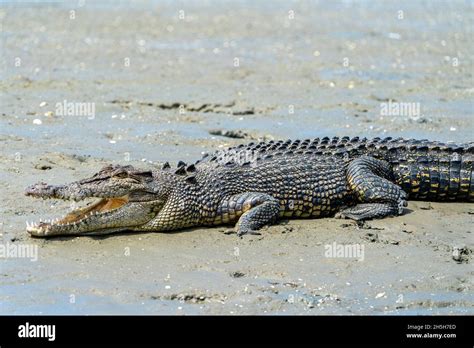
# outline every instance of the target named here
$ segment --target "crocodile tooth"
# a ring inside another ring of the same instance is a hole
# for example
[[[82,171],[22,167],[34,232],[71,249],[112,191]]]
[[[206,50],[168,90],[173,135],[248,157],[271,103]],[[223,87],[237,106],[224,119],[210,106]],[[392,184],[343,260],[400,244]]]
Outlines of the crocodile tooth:
[[[27,228],[30,228],[30,225],[28,221],[26,221],[26,224]]]

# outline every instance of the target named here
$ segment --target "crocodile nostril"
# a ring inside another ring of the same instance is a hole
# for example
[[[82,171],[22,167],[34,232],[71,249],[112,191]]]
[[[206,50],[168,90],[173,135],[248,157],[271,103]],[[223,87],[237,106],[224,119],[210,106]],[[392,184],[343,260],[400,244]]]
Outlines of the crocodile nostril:
[[[42,182],[34,185],[28,186],[25,190],[25,194],[31,196],[49,196],[53,195],[55,191],[55,187],[51,185],[47,185],[49,184]]]

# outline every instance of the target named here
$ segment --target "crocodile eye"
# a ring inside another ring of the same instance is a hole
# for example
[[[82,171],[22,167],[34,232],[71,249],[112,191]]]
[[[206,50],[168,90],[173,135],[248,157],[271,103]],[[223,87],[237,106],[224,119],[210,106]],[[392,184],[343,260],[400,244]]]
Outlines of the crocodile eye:
[[[113,177],[120,178],[127,178],[128,176],[129,175],[125,172],[122,172],[118,173],[114,175],[113,176]]]

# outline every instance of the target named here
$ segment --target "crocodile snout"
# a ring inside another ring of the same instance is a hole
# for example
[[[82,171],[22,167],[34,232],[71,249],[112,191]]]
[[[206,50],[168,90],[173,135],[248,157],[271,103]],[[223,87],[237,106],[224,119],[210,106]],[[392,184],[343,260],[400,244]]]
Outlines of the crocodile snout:
[[[30,196],[47,198],[54,197],[56,193],[56,187],[43,182],[41,182],[30,186],[25,189],[25,195]]]

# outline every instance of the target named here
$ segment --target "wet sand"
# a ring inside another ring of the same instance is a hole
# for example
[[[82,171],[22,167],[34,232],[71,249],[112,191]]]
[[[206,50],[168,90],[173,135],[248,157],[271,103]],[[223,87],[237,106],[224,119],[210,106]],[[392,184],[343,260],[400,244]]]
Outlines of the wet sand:
[[[67,5],[4,5],[0,10],[2,28],[1,53],[0,183],[2,243],[38,245],[38,261],[21,258],[0,259],[0,314],[465,314],[474,314],[472,255],[474,251],[472,204],[410,202],[406,214],[357,226],[354,222],[330,218],[315,220],[290,220],[264,229],[261,236],[236,237],[225,227],[199,228],[173,233],[121,234],[108,237],[62,238],[47,240],[29,238],[24,222],[63,215],[69,203],[34,200],[23,195],[24,187],[36,182],[63,183],[89,176],[108,163],[126,163],[145,168],[164,162],[193,161],[203,152],[256,139],[305,138],[324,136],[399,136],[461,142],[473,141],[472,7],[463,2],[414,4],[408,1],[358,4],[342,2],[328,4],[272,2],[255,5],[250,2],[200,5],[194,3],[140,2],[116,8],[104,2],[77,7]],[[391,101],[420,103],[421,115],[381,116],[381,103]],[[95,117],[57,115],[56,103],[71,102],[95,103]],[[364,259],[325,257],[326,245],[363,245]]]

